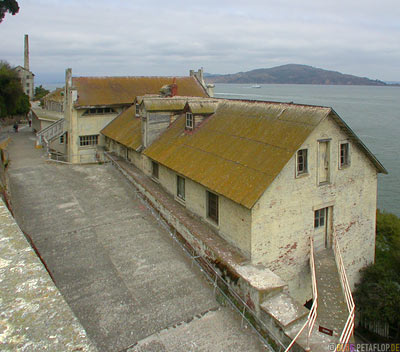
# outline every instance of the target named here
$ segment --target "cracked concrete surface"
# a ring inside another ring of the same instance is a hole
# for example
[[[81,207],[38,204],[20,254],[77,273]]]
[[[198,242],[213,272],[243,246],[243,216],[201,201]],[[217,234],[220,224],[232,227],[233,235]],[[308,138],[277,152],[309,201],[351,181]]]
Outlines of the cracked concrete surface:
[[[75,166],[46,163],[42,156],[43,152],[34,148],[33,134],[26,129],[15,135],[9,147],[10,157],[9,181],[12,198],[12,205],[19,225],[31,237],[51,272],[59,289],[91,339],[101,351],[201,351],[262,351],[263,347],[254,333],[248,328],[242,328],[239,316],[228,308],[218,306],[213,295],[213,291],[196,267],[192,265],[166,231],[157,222],[127,181],[109,165],[95,165]]]

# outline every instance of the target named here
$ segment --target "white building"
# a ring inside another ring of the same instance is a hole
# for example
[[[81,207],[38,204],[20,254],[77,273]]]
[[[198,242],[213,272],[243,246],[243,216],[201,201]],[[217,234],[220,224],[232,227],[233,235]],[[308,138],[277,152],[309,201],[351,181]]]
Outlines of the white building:
[[[353,132],[331,108],[280,103],[239,101],[210,99],[144,97],[138,100],[138,107],[128,109],[102,130],[108,149],[127,159],[149,176],[158,182],[182,205],[201,218],[222,237],[241,251],[253,265],[261,265],[271,270],[288,283],[290,294],[299,302],[304,303],[311,298],[310,270],[308,263],[311,236],[317,252],[332,246],[332,235],[336,235],[340,243],[347,273],[352,289],[359,278],[359,270],[374,261],[377,188],[377,173],[387,173],[384,168]]]

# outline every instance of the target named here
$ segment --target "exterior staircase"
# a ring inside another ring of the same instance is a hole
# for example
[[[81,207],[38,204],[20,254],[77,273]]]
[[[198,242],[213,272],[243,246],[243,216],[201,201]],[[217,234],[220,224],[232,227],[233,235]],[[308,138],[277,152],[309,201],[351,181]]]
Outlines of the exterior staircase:
[[[49,142],[56,138],[61,136],[64,132],[64,118],[61,119],[56,121],[49,126],[36,133],[37,140],[36,143],[37,145],[48,146]]]
[[[292,341],[285,352],[291,350],[300,348],[307,351],[332,351],[332,346],[340,345],[341,350],[345,350],[344,344],[354,342],[353,336],[354,326],[354,314],[355,308],[340,252],[339,244],[335,234],[333,234],[333,249],[327,248],[316,253],[314,253],[313,241],[311,237],[311,243],[310,262],[313,286],[313,304],[308,317],[303,317],[299,319],[293,320],[293,324],[286,326],[285,331],[286,335],[292,338]]]
[[[317,285],[319,293],[319,299],[317,311],[318,323],[320,327],[331,330],[335,336],[340,336],[346,323],[348,316],[348,312],[343,294],[339,275],[335,259],[334,253],[332,249],[325,249],[316,253],[315,254],[315,264]]]

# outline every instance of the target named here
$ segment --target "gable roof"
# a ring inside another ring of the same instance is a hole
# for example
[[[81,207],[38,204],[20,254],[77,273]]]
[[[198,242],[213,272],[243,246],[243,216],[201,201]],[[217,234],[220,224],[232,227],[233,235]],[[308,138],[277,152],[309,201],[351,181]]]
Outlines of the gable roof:
[[[136,150],[140,147],[142,143],[141,136],[141,119],[136,117],[136,107],[137,106],[133,105],[127,109],[119,115],[102,130],[101,133],[106,136],[129,148]]]
[[[150,158],[220,194],[250,209],[276,177],[292,156],[319,123],[331,113],[330,108],[297,105],[280,103],[235,101],[224,100],[220,102],[214,115],[205,120],[201,128],[192,133],[185,133],[185,117],[181,116],[155,141],[143,153]]]
[[[174,77],[72,77],[72,86],[78,91],[78,98],[74,107],[81,108],[89,106],[116,105],[123,105],[132,104],[136,97],[147,94],[158,94],[162,86],[173,83]],[[177,77],[176,80],[179,95],[204,97],[209,97],[204,88],[195,77]]]
[[[18,69],[21,70],[21,69],[33,75],[34,76],[36,75],[31,71],[20,65],[17,66],[13,69],[18,71]]]
[[[49,100],[59,102],[63,102],[64,96],[64,88],[56,88],[56,89],[50,92],[42,98],[40,99],[45,101]]]
[[[201,128],[192,133],[185,133],[185,116],[181,116],[155,141],[144,151],[145,155],[165,166],[244,206],[250,210],[263,193],[278,175],[290,159],[320,122],[330,115],[347,134],[366,154],[378,171],[386,173],[386,170],[337,114],[330,108],[324,107],[265,102],[222,100],[219,104],[215,113],[204,122]]]

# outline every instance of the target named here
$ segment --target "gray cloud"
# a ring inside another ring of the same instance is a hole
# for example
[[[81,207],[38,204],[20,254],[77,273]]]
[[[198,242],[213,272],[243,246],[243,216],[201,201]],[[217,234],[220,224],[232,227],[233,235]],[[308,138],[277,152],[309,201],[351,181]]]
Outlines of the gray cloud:
[[[65,68],[72,67],[75,75],[186,75],[189,69],[203,66],[207,72],[229,73],[289,63],[300,63],[383,80],[400,80],[400,69],[398,64],[400,57],[400,28],[399,23],[400,7],[397,0],[365,1],[325,0],[304,0],[300,2],[293,0],[246,1],[222,0],[217,2],[206,0],[192,4],[186,1],[114,1],[99,1],[20,0],[20,13],[15,16],[7,15],[0,27],[1,47],[0,58],[14,65],[23,64],[23,34],[30,34],[31,68],[37,75],[54,74],[63,77]]]

